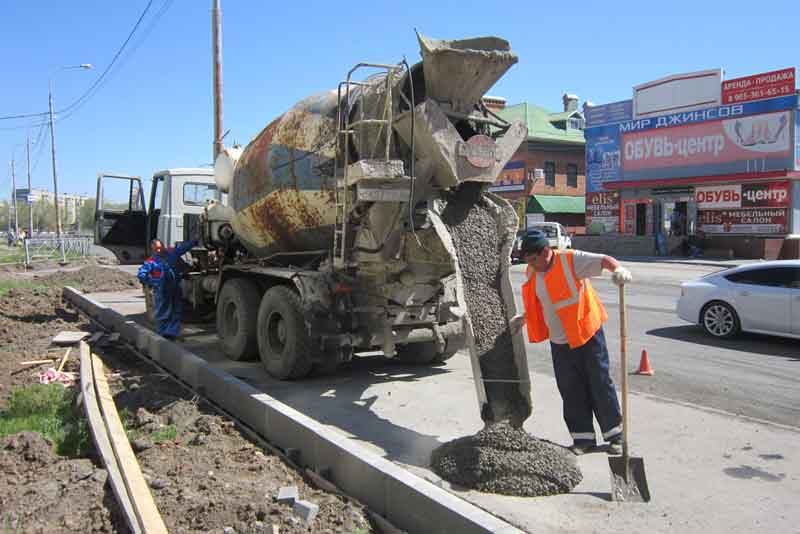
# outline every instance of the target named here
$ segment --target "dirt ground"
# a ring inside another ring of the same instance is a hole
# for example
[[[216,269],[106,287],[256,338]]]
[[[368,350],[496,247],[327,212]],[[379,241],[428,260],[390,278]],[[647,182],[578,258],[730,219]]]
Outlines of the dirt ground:
[[[226,419],[120,345],[108,343],[93,350],[105,360],[117,408],[128,422],[129,436],[146,479],[169,532],[180,533],[219,532],[229,534],[276,532],[365,533],[374,531],[363,508],[341,497],[316,489],[287,463],[249,441]],[[37,433],[22,433],[0,439],[0,517],[2,532],[50,533],[55,532],[129,532],[98,457],[68,459],[55,455],[50,444]],[[47,365],[13,374],[24,360],[61,357],[64,349],[51,349],[51,337],[62,330],[90,330],[90,325],[61,305],[61,286],[69,285],[85,291],[108,291],[133,287],[138,283],[132,275],[93,265],[75,272],[44,275],[32,280],[42,286],[11,289],[0,297],[0,410],[4,406],[12,388],[37,382]],[[275,500],[281,486],[297,486],[300,498],[319,505],[319,514],[309,524],[293,513],[292,508]],[[63,370],[78,373],[78,358],[71,356]],[[15,274],[0,274],[0,281]]]

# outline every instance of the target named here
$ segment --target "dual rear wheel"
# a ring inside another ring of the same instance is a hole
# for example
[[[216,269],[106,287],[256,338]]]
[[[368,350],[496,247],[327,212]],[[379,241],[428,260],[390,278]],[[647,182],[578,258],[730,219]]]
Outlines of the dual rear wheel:
[[[225,281],[217,302],[217,330],[223,351],[233,361],[245,361],[259,358],[267,372],[273,377],[281,380],[302,378],[312,372],[316,374],[329,374],[335,371],[341,360],[338,354],[320,354],[306,327],[299,294],[287,286],[272,286],[262,294],[257,284],[251,280],[236,278]],[[449,342],[444,351],[439,352],[434,342],[420,342],[397,347],[397,359],[405,363],[418,365],[442,363],[454,355],[459,347]]]

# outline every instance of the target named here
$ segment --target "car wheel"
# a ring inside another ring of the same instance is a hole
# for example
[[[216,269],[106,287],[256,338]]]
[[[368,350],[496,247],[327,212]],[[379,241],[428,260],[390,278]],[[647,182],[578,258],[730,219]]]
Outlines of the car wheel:
[[[700,313],[700,323],[706,333],[718,338],[731,338],[739,332],[740,326],[738,317],[734,309],[726,303],[719,301],[714,301],[707,304]]]

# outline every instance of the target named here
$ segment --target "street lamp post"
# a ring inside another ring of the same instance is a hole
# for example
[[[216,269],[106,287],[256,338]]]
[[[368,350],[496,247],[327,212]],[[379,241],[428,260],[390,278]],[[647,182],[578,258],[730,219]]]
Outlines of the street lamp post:
[[[31,202],[32,194],[30,156],[30,137],[28,136],[26,140],[27,173],[27,182],[28,194],[26,199],[26,203],[28,207],[28,228],[27,233],[28,237],[32,237],[33,227],[33,206]]]
[[[54,197],[57,239],[61,256],[62,263],[66,263],[65,251],[62,236],[62,230],[59,206],[57,173],[56,162],[56,149],[54,128],[53,107],[53,78],[54,74],[50,76],[49,85],[49,118],[51,138],[51,147],[52,167],[54,187]],[[79,69],[92,69],[92,64],[82,64],[80,65],[59,67],[58,71],[62,70]]]

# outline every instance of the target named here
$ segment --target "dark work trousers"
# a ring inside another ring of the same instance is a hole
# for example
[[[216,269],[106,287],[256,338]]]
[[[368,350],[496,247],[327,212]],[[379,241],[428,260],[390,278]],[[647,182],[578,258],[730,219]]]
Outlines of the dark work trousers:
[[[557,385],[563,401],[563,417],[574,442],[578,444],[590,442],[596,443],[595,433],[593,425],[593,414],[598,421],[604,440],[609,441],[621,435],[621,411],[614,384],[609,373],[609,355],[602,326],[595,335],[581,347],[572,350],[569,345],[551,343],[551,351]]]

